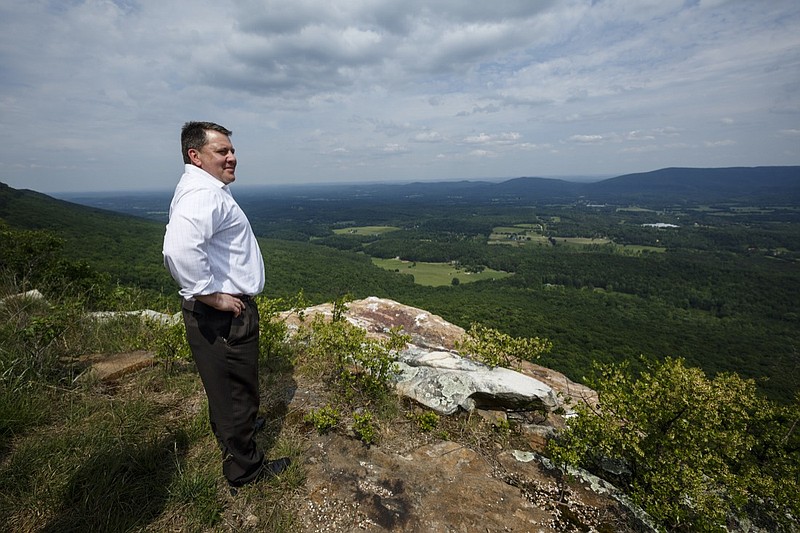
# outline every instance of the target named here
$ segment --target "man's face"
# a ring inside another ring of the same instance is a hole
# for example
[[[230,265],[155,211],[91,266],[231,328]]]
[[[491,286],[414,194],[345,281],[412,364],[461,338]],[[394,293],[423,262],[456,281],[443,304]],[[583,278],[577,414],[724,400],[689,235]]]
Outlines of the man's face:
[[[199,150],[190,149],[188,152],[191,162],[225,184],[232,183],[235,179],[235,170],[237,162],[234,148],[230,141],[229,137],[219,132],[212,130],[206,130],[206,135],[207,143]]]

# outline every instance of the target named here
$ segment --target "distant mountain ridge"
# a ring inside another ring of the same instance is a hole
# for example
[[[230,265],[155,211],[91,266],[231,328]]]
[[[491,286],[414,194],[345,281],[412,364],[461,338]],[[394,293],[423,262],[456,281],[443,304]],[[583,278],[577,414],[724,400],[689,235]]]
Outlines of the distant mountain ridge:
[[[701,168],[667,168],[645,173],[629,174],[585,185],[584,192],[603,199],[619,199],[656,198],[699,201],[738,201],[755,199],[788,200],[796,201],[800,196],[800,166],[787,166],[785,167],[759,167]]]
[[[769,167],[687,168],[674,167],[648,172],[628,174],[593,182],[578,182],[555,178],[521,177],[498,182],[480,181],[415,182],[404,184],[366,184],[305,186],[303,189],[328,198],[369,200],[382,203],[402,200],[416,202],[444,201],[450,203],[489,202],[512,203],[569,203],[582,200],[593,202],[621,203],[640,202],[668,204],[683,203],[749,202],[758,203],[800,203],[800,166]],[[296,194],[300,188],[284,191]]]
[[[521,177],[498,183],[483,182],[483,188],[472,186],[468,189],[461,189],[464,194],[473,197],[479,192],[497,198],[514,198],[527,201],[574,201],[582,198],[589,201],[610,203],[644,201],[665,203],[706,202],[800,202],[800,166],[777,167],[683,168],[667,168],[649,172],[628,174],[595,182],[574,182],[558,179],[531,177]],[[449,192],[454,193],[460,188],[452,187]],[[425,189],[425,184],[418,184],[420,189]]]
[[[237,185],[233,190],[243,207],[269,201],[303,203],[331,200],[386,204],[407,202],[423,204],[492,204],[528,205],[583,202],[590,203],[669,205],[691,203],[736,203],[741,204],[800,205],[800,166],[766,166],[762,167],[697,168],[666,168],[648,172],[627,174],[594,182],[578,182],[555,178],[520,177],[497,182],[476,180],[417,182],[402,184],[369,183],[359,184],[313,184],[293,186],[259,186]],[[68,202],[57,200],[43,194],[25,190],[17,190],[0,183],[0,218],[6,218],[11,225],[41,227],[59,223],[50,218],[49,223],[20,224],[20,220],[8,220],[12,205],[51,201],[59,203],[59,212],[71,203],[140,216],[149,212],[159,212],[164,218],[172,192],[140,194],[123,193],[62,195]],[[31,217],[27,210],[17,209],[13,216]],[[126,198],[127,204],[119,201]]]

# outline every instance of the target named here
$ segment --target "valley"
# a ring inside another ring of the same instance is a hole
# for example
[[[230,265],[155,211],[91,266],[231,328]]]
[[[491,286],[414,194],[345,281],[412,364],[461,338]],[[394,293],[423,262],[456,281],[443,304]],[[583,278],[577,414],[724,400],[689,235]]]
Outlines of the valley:
[[[274,298],[289,298],[301,291],[312,304],[344,297],[386,297],[433,312],[464,328],[477,322],[520,337],[545,336],[555,345],[541,362],[582,382],[595,362],[629,361],[635,369],[642,358],[680,357],[712,375],[730,371],[757,380],[758,387],[772,398],[789,401],[800,388],[800,205],[795,200],[800,179],[789,181],[783,168],[778,186],[755,180],[752,191],[768,190],[767,196],[747,192],[742,172],[736,172],[738,200],[693,181],[699,202],[679,187],[681,180],[674,177],[674,189],[662,197],[636,193],[654,187],[622,177],[609,180],[618,193],[600,192],[602,184],[558,186],[547,179],[548,193],[531,189],[538,181],[520,180],[496,184],[470,183],[243,189],[237,195],[261,242],[268,274],[266,294]],[[116,281],[148,289],[177,309],[175,287],[161,264],[160,246],[170,192],[68,199],[93,205],[84,217],[75,213],[90,208],[39,197],[39,208],[24,194],[16,201],[7,200],[0,214],[10,226],[47,228],[65,238],[70,257],[84,260]],[[96,207],[138,216],[134,219],[100,211]],[[25,213],[14,211],[13,205],[25,205]]]

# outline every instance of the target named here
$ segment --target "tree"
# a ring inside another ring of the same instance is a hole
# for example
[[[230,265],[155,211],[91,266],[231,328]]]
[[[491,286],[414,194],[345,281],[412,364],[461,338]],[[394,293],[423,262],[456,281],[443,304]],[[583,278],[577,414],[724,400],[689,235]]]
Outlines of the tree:
[[[14,290],[22,292],[36,288],[50,298],[62,295],[72,295],[79,296],[90,305],[94,305],[106,298],[110,284],[110,278],[107,274],[99,272],[84,261],[72,261],[64,258],[64,240],[49,231],[4,229],[0,226],[0,278]]]
[[[590,383],[598,392],[599,400],[596,406],[576,405],[577,416],[559,438],[550,443],[549,452],[558,463],[578,465],[614,480],[655,518],[672,530],[711,531],[723,530],[727,518],[747,514],[748,518],[769,524],[771,529],[797,527],[796,517],[800,517],[800,439],[797,426],[800,415],[800,394],[790,406],[771,402],[757,394],[754,382],[730,373],[708,379],[700,369],[686,367],[682,360],[669,358],[661,363],[647,361],[639,379],[634,379],[627,364],[595,366],[596,374]],[[608,465],[614,465],[616,474],[610,474]]]

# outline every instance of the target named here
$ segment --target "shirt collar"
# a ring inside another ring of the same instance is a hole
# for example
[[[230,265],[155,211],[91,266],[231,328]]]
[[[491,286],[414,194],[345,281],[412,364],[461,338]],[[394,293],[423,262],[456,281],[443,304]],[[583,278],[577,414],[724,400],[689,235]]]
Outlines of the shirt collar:
[[[199,167],[192,164],[185,164],[185,173],[191,176],[196,177],[203,179],[209,180],[218,187],[225,190],[229,190],[227,185]]]

